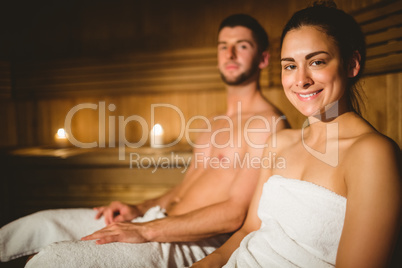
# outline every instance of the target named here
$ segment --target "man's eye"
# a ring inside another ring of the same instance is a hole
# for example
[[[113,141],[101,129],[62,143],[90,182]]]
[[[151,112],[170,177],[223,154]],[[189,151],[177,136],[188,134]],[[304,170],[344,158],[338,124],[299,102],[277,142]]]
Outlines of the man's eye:
[[[248,45],[246,44],[239,44],[238,47],[240,49],[245,50],[243,49],[248,49]]]

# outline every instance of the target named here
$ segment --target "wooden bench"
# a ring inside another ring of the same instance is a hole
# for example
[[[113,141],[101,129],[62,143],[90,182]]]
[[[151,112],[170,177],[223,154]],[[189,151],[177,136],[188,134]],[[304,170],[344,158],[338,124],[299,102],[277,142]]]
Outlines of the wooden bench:
[[[186,169],[184,162],[188,163],[191,153],[190,146],[177,146],[169,148],[153,149],[146,147],[134,149],[126,148],[124,160],[119,160],[118,149],[109,148],[101,149],[59,148],[33,147],[8,151],[0,155],[2,172],[1,207],[1,214],[3,223],[43,209],[60,208],[93,207],[107,204],[112,201],[117,200],[129,203],[137,203],[147,199],[159,196],[177,184],[183,179]],[[151,162],[161,159],[159,167]],[[130,158],[131,153],[135,155]]]

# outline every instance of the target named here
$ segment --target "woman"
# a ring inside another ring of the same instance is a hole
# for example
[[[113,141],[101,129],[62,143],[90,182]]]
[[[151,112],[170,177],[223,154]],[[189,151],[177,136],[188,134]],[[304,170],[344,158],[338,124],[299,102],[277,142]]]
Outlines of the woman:
[[[228,261],[226,267],[333,267],[385,267],[390,259],[400,223],[401,201],[401,187],[398,155],[399,150],[392,141],[379,133],[361,117],[357,99],[356,83],[362,72],[365,61],[365,50],[364,37],[358,25],[351,16],[336,8],[332,2],[322,2],[295,13],[283,30],[281,46],[282,83],[286,95],[292,104],[304,115],[308,117],[308,125],[301,130],[284,130],[277,134],[277,142],[267,149],[266,156],[274,154],[286,160],[286,166],[264,169],[246,220],[242,228],[237,232],[220,248],[200,262],[193,267],[220,267]]]

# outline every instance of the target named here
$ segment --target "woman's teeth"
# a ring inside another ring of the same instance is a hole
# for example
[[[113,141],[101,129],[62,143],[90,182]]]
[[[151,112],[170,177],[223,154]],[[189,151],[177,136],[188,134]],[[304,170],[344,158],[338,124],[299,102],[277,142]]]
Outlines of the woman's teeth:
[[[321,90],[316,92],[308,94],[303,94],[299,93],[299,97],[300,96],[303,98],[307,98],[315,95],[319,93],[320,91],[321,93]]]

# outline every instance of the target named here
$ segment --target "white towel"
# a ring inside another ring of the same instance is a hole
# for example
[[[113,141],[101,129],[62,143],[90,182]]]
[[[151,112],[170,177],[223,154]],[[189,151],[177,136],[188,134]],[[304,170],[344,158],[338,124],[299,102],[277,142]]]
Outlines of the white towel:
[[[121,268],[144,267],[148,268],[157,267],[187,267],[211,253],[225,241],[224,239],[212,238],[201,242],[185,243],[164,243],[152,242],[139,244],[119,243],[112,243],[101,245],[96,245],[94,241],[67,241],[55,243],[42,250],[27,263],[26,268],[82,268],[86,267],[107,268]]]
[[[28,262],[26,267],[119,267],[181,267],[188,266],[208,255],[227,240],[228,235],[223,235],[193,243],[159,243],[155,242],[142,244],[112,243],[104,245],[96,245],[94,241],[77,241],[82,237],[102,228],[105,226],[104,219],[94,220],[96,212],[90,209],[62,209],[60,210],[49,210],[40,212],[24,217],[5,226],[0,229],[0,253],[1,261],[5,261],[39,252]],[[159,207],[155,207],[148,210],[143,217],[136,218],[133,222],[144,222],[165,217],[165,212]]]
[[[232,255],[225,267],[281,267],[304,267],[308,268],[331,267],[335,266],[336,255],[343,226],[346,208],[346,198],[339,195],[325,188],[309,182],[286,178],[276,175],[270,178],[264,186],[258,209],[258,215],[262,222],[261,228],[257,231],[251,233],[243,239],[240,246]]]
[[[39,212],[23,217],[4,226],[0,230],[0,261],[5,262],[20,257],[36,253],[44,247],[54,242],[69,240],[76,240],[80,238],[104,227],[104,219],[94,220],[96,213],[93,209],[59,209],[57,210],[48,210]]]
[[[79,240],[84,236],[88,235],[106,226],[103,217],[99,220],[95,220],[95,216],[97,212],[92,209],[82,208],[84,209],[58,209],[41,211],[21,218],[6,225],[0,229],[0,261],[5,262],[23,256],[30,255],[38,252],[43,248],[48,245],[55,242],[75,240]],[[143,217],[139,217],[133,220],[133,222],[144,222],[165,217],[165,211],[158,206],[148,210]]]

